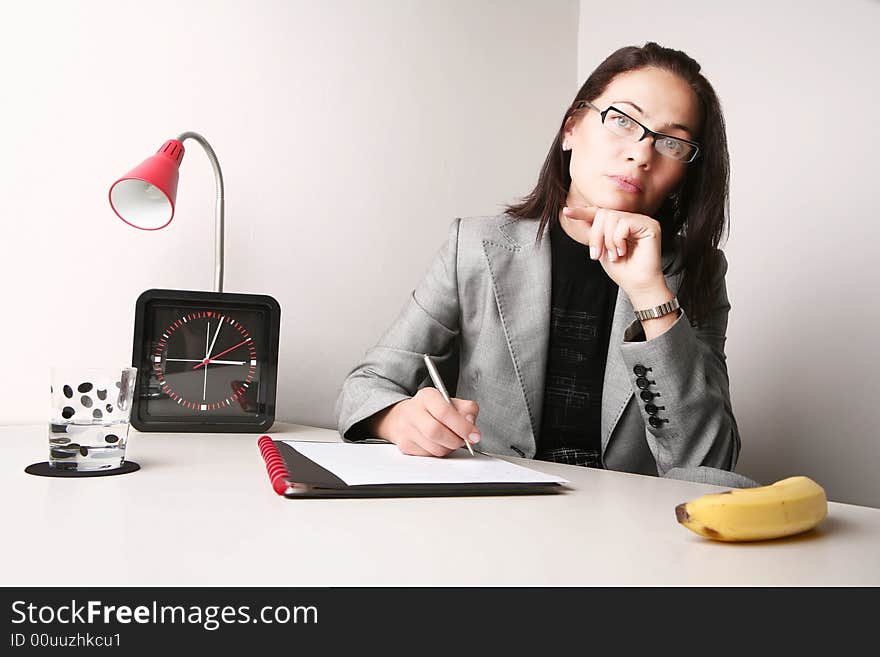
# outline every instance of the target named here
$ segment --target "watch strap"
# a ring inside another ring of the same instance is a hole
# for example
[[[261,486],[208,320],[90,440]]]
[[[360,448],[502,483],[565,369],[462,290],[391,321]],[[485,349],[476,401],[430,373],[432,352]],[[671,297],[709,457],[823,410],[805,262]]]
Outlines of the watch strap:
[[[654,307],[646,309],[634,311],[637,319],[641,320],[658,318],[677,310],[681,307],[678,300],[675,296],[669,301]]]

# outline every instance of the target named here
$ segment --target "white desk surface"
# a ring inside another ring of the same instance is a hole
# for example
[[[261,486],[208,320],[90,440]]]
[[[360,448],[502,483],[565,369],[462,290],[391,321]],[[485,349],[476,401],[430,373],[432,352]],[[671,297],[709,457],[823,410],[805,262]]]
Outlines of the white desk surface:
[[[24,466],[47,459],[46,426],[0,426],[0,498],[4,507],[0,586],[352,586],[615,585],[619,586],[790,585],[880,585],[880,509],[830,502],[829,515],[814,532],[769,542],[741,544],[712,543],[676,523],[675,505],[719,488],[708,485],[518,459],[509,460],[569,479],[571,491],[557,495],[496,497],[288,500],[273,493],[254,434],[130,434],[127,457],[141,464],[141,471],[126,475],[90,478],[48,478],[24,474]],[[326,441],[340,439],[337,431],[277,423],[272,438]]]

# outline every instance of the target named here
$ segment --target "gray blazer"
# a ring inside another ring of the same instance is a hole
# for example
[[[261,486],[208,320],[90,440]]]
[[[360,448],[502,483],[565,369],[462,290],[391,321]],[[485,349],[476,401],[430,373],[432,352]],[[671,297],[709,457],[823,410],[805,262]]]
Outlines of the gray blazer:
[[[547,356],[551,297],[551,262],[550,233],[546,228],[540,245],[535,245],[538,222],[503,216],[456,219],[450,226],[448,240],[390,328],[345,379],[336,404],[337,429],[347,441],[368,438],[359,422],[431,384],[421,357],[425,352],[434,355],[451,395],[476,401],[481,409],[476,422],[483,435],[478,449],[491,454],[534,457],[540,428]],[[722,251],[716,251],[722,265],[713,286],[715,301],[711,317],[698,325],[689,321],[685,308],[674,326],[648,342],[625,293],[618,291],[605,370],[601,419],[602,460],[608,469],[655,475],[669,475],[713,469],[734,470],[741,443],[729,396],[729,383],[724,350],[729,304],[724,280],[727,264]],[[664,408],[656,415],[669,420],[653,428],[637,387],[636,365],[647,367],[652,391],[661,393],[652,403]],[[666,276],[670,290],[677,291],[681,275]],[[746,482],[712,480],[707,483],[752,485]],[[664,272],[671,256],[663,256]]]

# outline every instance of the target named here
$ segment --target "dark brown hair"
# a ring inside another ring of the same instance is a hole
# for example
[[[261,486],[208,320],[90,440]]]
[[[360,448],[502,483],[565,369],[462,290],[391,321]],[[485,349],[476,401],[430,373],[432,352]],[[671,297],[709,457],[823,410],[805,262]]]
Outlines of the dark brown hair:
[[[709,286],[721,262],[713,255],[728,226],[729,202],[729,162],[725,126],[719,100],[712,86],[700,72],[700,64],[683,52],[650,42],[641,47],[631,46],[620,48],[609,56],[594,70],[580,89],[565,114],[542,167],[535,189],[519,202],[506,207],[505,211],[514,217],[540,220],[536,237],[539,242],[546,226],[558,220],[558,213],[565,204],[570,184],[570,152],[561,149],[566,122],[586,110],[577,108],[578,101],[592,101],[602,94],[612,80],[621,73],[651,67],[663,69],[680,77],[692,88],[700,102],[702,125],[697,138],[701,146],[700,154],[688,167],[677,193],[665,201],[654,217],[661,224],[662,236],[661,248],[665,252],[678,250],[671,272],[684,272],[678,296],[692,321],[699,321],[709,315],[714,292]]]

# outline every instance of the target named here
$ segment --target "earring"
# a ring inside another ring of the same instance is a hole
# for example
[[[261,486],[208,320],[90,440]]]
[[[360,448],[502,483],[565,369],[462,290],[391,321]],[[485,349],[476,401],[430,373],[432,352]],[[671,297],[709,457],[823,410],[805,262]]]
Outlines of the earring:
[[[562,145],[562,149],[563,151],[567,151],[571,149],[570,148],[567,140],[564,140]]]

